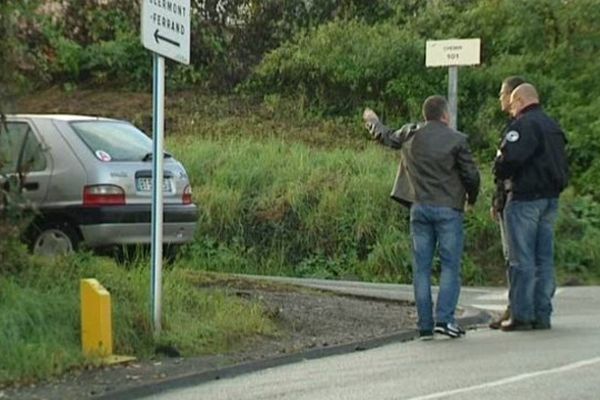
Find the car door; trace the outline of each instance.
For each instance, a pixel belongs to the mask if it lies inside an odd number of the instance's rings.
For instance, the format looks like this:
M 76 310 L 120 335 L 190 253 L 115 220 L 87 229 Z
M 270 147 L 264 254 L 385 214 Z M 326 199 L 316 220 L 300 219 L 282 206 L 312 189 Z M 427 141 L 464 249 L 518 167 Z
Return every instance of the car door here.
M 42 205 L 47 194 L 51 178 L 52 162 L 50 155 L 42 139 L 29 120 L 9 120 L 0 127 L 0 173 L 4 189 L 8 189 L 8 180 L 22 187 L 24 197 L 35 205 Z

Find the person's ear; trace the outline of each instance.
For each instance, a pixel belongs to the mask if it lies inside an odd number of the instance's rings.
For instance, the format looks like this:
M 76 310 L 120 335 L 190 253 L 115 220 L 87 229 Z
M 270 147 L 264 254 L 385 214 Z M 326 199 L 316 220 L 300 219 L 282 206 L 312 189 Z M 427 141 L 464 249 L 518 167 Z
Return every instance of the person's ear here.
M 517 95 L 513 95 L 510 99 L 509 105 L 509 109 L 512 115 L 515 116 L 518 112 L 520 108 L 521 100 L 519 96 Z
M 445 111 L 442 116 L 440 120 L 442 122 L 447 125 L 449 125 L 450 121 L 450 116 L 449 111 Z

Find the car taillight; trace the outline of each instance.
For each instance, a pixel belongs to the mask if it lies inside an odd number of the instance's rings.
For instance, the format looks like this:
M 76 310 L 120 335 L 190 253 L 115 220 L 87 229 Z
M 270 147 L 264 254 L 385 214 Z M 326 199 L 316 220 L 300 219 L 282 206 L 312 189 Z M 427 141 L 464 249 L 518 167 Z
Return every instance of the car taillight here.
M 125 205 L 125 195 L 124 191 L 121 187 L 114 185 L 95 185 L 91 186 L 85 186 L 83 193 L 83 206 L 120 205 Z
M 183 204 L 191 204 L 192 202 L 192 190 L 190 185 L 187 185 L 184 189 L 182 199 Z

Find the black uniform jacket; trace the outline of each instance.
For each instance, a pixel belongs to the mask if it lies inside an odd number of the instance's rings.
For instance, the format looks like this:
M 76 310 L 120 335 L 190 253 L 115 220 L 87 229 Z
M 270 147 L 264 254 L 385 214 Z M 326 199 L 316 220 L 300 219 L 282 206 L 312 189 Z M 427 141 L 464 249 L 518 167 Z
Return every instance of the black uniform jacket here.
M 494 169 L 496 178 L 500 180 L 510 179 L 512 183 L 512 192 L 511 199 L 516 200 L 533 200 L 543 198 L 556 198 L 568 183 L 568 167 L 565 149 L 567 140 L 564 133 L 558 124 L 544 112 L 538 104 L 534 104 L 525 108 L 510 125 L 501 145 L 500 151 L 501 155 L 496 160 Z

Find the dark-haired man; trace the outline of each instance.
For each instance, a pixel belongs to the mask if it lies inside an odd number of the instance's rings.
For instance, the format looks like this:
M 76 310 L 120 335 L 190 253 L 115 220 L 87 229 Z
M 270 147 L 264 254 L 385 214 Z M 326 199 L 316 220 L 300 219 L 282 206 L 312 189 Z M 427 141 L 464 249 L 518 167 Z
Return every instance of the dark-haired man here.
M 410 208 L 410 230 L 412 239 L 413 273 L 413 285 L 418 316 L 419 335 L 424 341 L 433 338 L 434 331 L 454 338 L 462 336 L 465 332 L 455 321 L 455 311 L 461 288 L 460 271 L 463 248 L 463 223 L 465 206 L 475 204 L 480 184 L 479 172 L 473 160 L 465 135 L 448 127 L 449 117 L 447 100 L 440 96 L 430 96 L 423 102 L 422 111 L 425 122 L 417 125 L 409 123 L 398 130 L 393 130 L 383 125 L 376 114 L 368 107 L 363 114 L 365 124 L 373 138 L 383 144 L 401 151 L 401 159 L 391 197 Z M 436 304 L 434 321 L 431 285 L 432 261 L 437 246 L 441 261 L 440 287 Z
M 503 210 L 506 202 L 507 194 L 510 189 L 510 180 L 501 180 L 495 179 L 495 190 L 492 200 L 492 205 L 490 211 L 492 218 L 497 221 L 500 229 L 500 233 L 502 249 L 506 269 L 507 279 L 507 283 L 510 291 L 508 247 L 506 236 L 506 231 L 503 219 Z M 500 109 L 510 117 L 510 95 L 519 85 L 526 83 L 525 79 L 519 76 L 509 76 L 503 80 L 499 93 Z M 503 314 L 496 320 L 492 321 L 488 326 L 492 329 L 499 329 L 502 322 L 510 319 L 510 303 Z M 499 148 L 502 140 L 513 118 L 510 118 L 506 128 L 503 132 L 498 147 Z
M 532 85 L 526 83 L 520 85 L 511 93 L 510 102 L 511 113 L 514 118 L 500 148 L 501 155 L 495 161 L 495 175 L 498 180 L 511 179 L 511 187 L 504 210 L 504 219 L 509 247 L 509 259 L 511 319 L 502 323 L 501 327 L 502 331 L 510 331 L 536 329 L 550 329 L 551 323 L 552 306 L 551 302 L 555 288 L 553 253 L 553 231 L 558 212 L 558 198 L 568 181 L 568 167 L 565 149 L 566 139 L 561 127 L 542 110 L 537 91 Z

